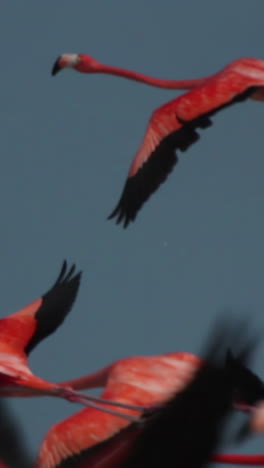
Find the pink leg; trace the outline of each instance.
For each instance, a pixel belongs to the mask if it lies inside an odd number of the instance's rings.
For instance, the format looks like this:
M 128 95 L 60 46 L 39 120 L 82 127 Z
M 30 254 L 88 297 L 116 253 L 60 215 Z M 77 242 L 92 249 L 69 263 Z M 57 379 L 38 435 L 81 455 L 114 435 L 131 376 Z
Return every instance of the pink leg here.
M 59 387 L 59 393 L 61 397 L 66 399 L 71 402 L 82 404 L 86 406 L 91 407 L 110 414 L 117 416 L 135 423 L 142 423 L 141 417 L 136 417 L 128 414 L 113 410 L 102 405 L 106 404 L 109 405 L 121 407 L 138 411 L 144 411 L 144 407 L 135 406 L 106 400 L 91 396 L 83 395 L 80 393 L 76 392 L 70 388 L 63 388 Z

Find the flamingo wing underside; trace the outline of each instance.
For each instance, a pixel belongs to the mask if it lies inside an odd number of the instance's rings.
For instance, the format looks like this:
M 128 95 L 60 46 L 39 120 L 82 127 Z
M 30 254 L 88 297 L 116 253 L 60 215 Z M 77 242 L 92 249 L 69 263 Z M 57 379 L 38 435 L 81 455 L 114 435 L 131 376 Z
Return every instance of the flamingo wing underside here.
M 98 443 L 91 447 L 69 457 L 61 461 L 55 468 L 85 468 L 89 466 L 89 468 L 96 468 L 100 465 L 100 468 L 116 468 L 124 459 L 132 446 L 135 439 L 140 431 L 136 424 L 132 424 L 113 435 L 106 440 Z
M 182 127 L 162 140 L 148 159 L 144 163 L 135 175 L 128 178 L 125 185 L 120 199 L 116 207 L 107 219 L 111 219 L 117 217 L 117 225 L 122 221 L 125 229 L 130 222 L 135 220 L 138 212 L 142 206 L 166 179 L 178 161 L 178 157 L 176 153 L 177 148 L 184 151 L 198 140 L 199 136 L 194 127 L 190 124 Z
M 130 222 L 135 220 L 138 212 L 142 206 L 166 179 L 178 161 L 177 150 L 185 151 L 200 138 L 199 134 L 195 130 L 199 128 L 204 129 L 212 125 L 211 117 L 219 111 L 236 103 L 243 101 L 256 91 L 256 87 L 251 87 L 231 100 L 204 114 L 197 115 L 195 119 L 188 121 L 183 121 L 175 113 L 175 118 L 178 122 L 178 129 L 164 138 L 146 160 L 137 172 L 133 176 L 129 176 L 125 184 L 122 194 L 118 203 L 113 212 L 109 215 L 108 219 L 116 218 L 116 224 L 123 223 L 125 229 Z M 149 135 L 146 133 L 145 138 Z

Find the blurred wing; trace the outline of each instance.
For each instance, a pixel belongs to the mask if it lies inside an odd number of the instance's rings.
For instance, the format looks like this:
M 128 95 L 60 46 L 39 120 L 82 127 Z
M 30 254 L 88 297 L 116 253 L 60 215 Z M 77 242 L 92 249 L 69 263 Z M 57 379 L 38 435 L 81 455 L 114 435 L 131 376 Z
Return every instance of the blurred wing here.
M 237 402 L 243 402 L 253 406 L 256 402 L 264 399 L 264 384 L 262 380 L 255 374 L 243 364 L 239 358 L 235 358 L 229 349 L 226 359 L 226 364 L 233 376 L 234 380 L 234 397 Z
M 26 448 L 22 429 L 19 427 L 15 418 L 11 413 L 5 401 L 6 400 L 1 399 L 0 403 L 0 467 L 13 468 L 30 468 L 32 465 L 32 459 L 28 452 Z M 1 465 L 2 461 L 4 465 Z
M 217 446 L 228 415 L 232 411 L 233 377 L 228 367 L 221 363 L 221 352 L 225 350 L 227 343 L 227 334 L 232 343 L 236 343 L 238 336 L 240 340 L 241 353 L 244 353 L 244 360 L 248 357 L 244 352 L 247 346 L 245 332 L 241 342 L 241 327 L 234 326 L 230 323 L 228 327 L 226 323 L 222 328 L 221 333 L 214 334 L 210 349 L 205 356 L 206 363 L 197 373 L 195 378 L 187 388 L 177 395 L 147 422 L 141 435 L 136 441 L 129 457 L 121 466 L 125 468 L 137 467 L 152 468 L 164 466 L 179 466 L 183 468 L 198 468 L 206 465 Z
M 205 362 L 186 389 L 175 395 L 167 404 L 147 415 L 140 425 L 136 424 L 131 425 L 110 438 L 76 454 L 62 460 L 59 452 L 60 440 L 55 433 L 52 437 L 52 443 L 56 452 L 56 440 L 58 450 L 57 454 L 58 464 L 52 462 L 54 455 L 46 453 L 45 459 L 50 460 L 52 464 L 36 465 L 40 468 L 87 468 L 135 468 L 152 468 L 164 466 L 179 466 L 183 468 L 198 468 L 204 466 L 208 461 L 216 448 L 227 418 L 232 408 L 234 384 L 236 380 L 230 367 L 225 365 L 225 352 L 230 343 L 237 343 L 238 349 L 238 357 L 242 365 L 246 364 L 250 351 L 246 338 L 247 328 L 242 329 L 239 323 L 228 323 L 217 325 L 217 330 L 211 339 L 211 346 L 207 347 L 205 355 Z M 65 432 L 74 427 L 67 425 L 61 428 Z M 78 432 L 80 421 L 77 416 L 76 421 L 76 430 Z M 64 451 L 69 450 L 64 443 L 62 447 Z M 85 435 L 83 426 L 82 433 L 84 438 L 90 434 Z M 48 450 L 47 442 L 44 450 Z
M 132 443 L 132 439 L 138 432 L 138 427 L 132 427 L 125 432 L 120 431 L 130 423 L 124 419 L 90 408 L 85 408 L 52 427 L 46 436 L 41 446 L 37 464 L 38 468 L 49 468 L 79 465 L 79 463 L 87 463 L 90 468 L 96 467 L 97 463 L 109 465 L 110 461 L 115 464 L 125 450 L 125 454 Z M 106 386 L 101 396 L 107 400 L 143 406 L 159 405 L 168 400 L 172 394 L 180 391 L 192 379 L 195 372 L 202 362 L 198 357 L 189 353 L 168 353 L 156 356 L 138 356 L 119 360 L 94 375 L 108 374 Z M 79 384 L 83 380 L 82 388 L 87 388 L 84 383 L 86 378 L 75 381 Z M 128 410 L 123 409 L 124 412 L 128 414 Z M 87 376 L 89 383 L 91 376 Z M 75 382 L 70 380 L 70 384 Z

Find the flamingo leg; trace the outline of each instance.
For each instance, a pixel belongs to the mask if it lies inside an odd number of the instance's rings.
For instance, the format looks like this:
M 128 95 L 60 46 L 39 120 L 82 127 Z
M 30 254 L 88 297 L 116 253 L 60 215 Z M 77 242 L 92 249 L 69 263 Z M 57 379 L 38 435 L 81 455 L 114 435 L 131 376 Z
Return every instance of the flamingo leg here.
M 142 423 L 142 420 L 140 416 L 139 417 L 133 416 L 128 414 L 113 410 L 102 405 L 106 404 L 112 406 L 116 406 L 134 410 L 139 411 L 144 411 L 144 407 L 135 406 L 116 402 L 113 402 L 110 400 L 101 399 L 97 397 L 89 396 L 76 392 L 71 389 L 63 388 L 65 389 L 60 389 L 60 396 L 68 400 L 69 401 L 82 404 L 86 406 L 94 408 L 99 410 L 122 418 L 134 423 Z

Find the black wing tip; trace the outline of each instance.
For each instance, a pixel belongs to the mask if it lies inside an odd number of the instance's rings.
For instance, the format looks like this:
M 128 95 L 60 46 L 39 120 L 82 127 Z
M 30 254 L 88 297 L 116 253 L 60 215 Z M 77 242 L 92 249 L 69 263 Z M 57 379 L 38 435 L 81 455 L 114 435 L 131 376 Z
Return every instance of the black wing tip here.
M 59 62 L 60 60 L 60 55 L 55 61 L 52 68 L 51 73 L 52 76 L 55 76 L 61 69 Z
M 173 168 L 178 161 L 177 155 L 170 142 L 171 136 L 163 141 L 137 171 L 134 175 L 129 175 L 126 181 L 120 198 L 115 208 L 108 217 L 108 219 L 116 218 L 116 224 L 123 224 L 123 228 L 127 228 L 130 223 L 134 221 L 145 203 L 147 202 L 151 195 L 155 193 L 161 184 L 163 184 L 173 169 Z
M 58 276 L 54 283 L 46 293 L 42 296 L 44 300 L 54 294 L 55 294 L 57 290 L 59 295 L 64 291 L 68 291 L 71 297 L 71 304 L 73 305 L 76 299 L 80 285 L 82 276 L 82 270 L 76 272 L 76 264 L 74 263 L 71 265 L 64 259 Z
M 58 276 L 56 280 L 49 290 L 42 296 L 42 304 L 35 314 L 35 318 L 37 322 L 37 327 L 35 332 L 25 349 L 26 354 L 29 354 L 36 345 L 46 337 L 53 333 L 63 322 L 66 317 L 69 313 L 77 297 L 81 281 L 82 271 L 75 272 L 76 268 L 76 264 L 72 264 L 69 268 L 67 261 L 64 260 Z
M 120 198 L 116 206 L 107 218 L 109 220 L 116 218 L 116 224 L 120 224 L 123 225 L 123 228 L 126 229 L 130 223 L 135 221 L 136 217 L 142 206 L 146 200 L 150 195 L 145 196 L 141 199 L 135 185 L 135 182 L 138 177 L 138 175 L 132 177 L 128 177 L 125 184 Z M 139 172 L 139 178 L 142 172 L 142 168 Z
M 215 322 L 212 335 L 213 339 L 210 338 L 210 344 L 207 349 L 210 350 L 209 354 L 216 355 L 218 354 L 217 349 L 225 349 L 225 365 L 228 361 L 233 362 L 239 361 L 245 365 L 248 360 L 250 360 L 252 354 L 256 346 L 256 340 L 251 338 L 249 334 L 249 321 L 246 317 L 238 318 L 231 316 L 225 315 L 216 319 Z
M 49 290 L 48 292 L 49 292 L 54 288 L 57 286 L 71 282 L 76 282 L 76 286 L 80 284 L 81 279 L 82 275 L 82 271 L 81 270 L 74 275 L 76 269 L 76 265 L 74 262 L 68 269 L 68 263 L 66 259 L 64 259 L 62 265 L 61 269 L 57 278 L 52 286 Z
M 118 218 L 115 220 L 117 225 L 120 224 L 121 224 L 124 229 L 126 229 L 130 223 L 134 221 L 136 217 L 136 214 L 133 215 L 133 216 L 126 213 L 121 203 L 118 203 L 118 205 L 116 207 L 107 218 L 107 220 L 112 220 L 110 219 Z

